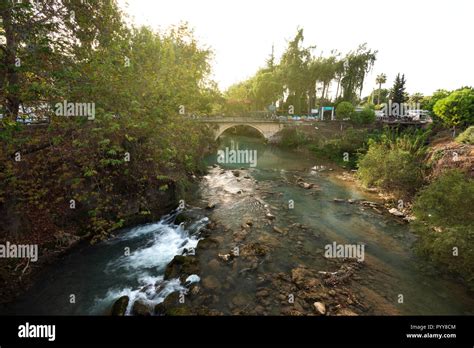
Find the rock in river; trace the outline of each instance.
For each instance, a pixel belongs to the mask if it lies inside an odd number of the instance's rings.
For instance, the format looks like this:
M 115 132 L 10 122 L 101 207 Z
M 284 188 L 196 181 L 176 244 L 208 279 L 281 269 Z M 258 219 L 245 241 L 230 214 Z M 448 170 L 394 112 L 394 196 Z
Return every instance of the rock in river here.
M 147 316 L 151 315 L 151 311 L 149 307 L 145 304 L 142 302 L 137 300 L 137 301 L 134 302 L 132 309 L 132 314 L 136 316 Z
M 275 216 L 270 213 L 267 213 L 266 216 L 269 220 L 274 220 L 275 218 Z
M 205 277 L 202 282 L 203 286 L 208 289 L 213 290 L 218 290 L 221 286 L 219 280 L 215 277 L 211 275 L 206 277 Z
M 127 296 L 123 296 L 121 297 L 115 301 L 112 308 L 111 315 L 116 316 L 124 316 L 126 312 L 127 307 L 129 302 L 129 297 Z
M 405 216 L 404 213 L 401 212 L 395 208 L 391 208 L 390 210 L 389 208 L 389 213 L 398 217 L 403 217 Z
M 189 276 L 193 274 L 199 274 L 199 261 L 193 256 L 188 256 L 176 255 L 171 262 L 167 265 L 164 276 L 164 280 L 168 280 L 174 278 L 180 278 L 183 282 Z
M 326 307 L 324 303 L 320 302 L 315 302 L 313 305 L 317 314 L 321 315 L 325 315 L 326 313 Z

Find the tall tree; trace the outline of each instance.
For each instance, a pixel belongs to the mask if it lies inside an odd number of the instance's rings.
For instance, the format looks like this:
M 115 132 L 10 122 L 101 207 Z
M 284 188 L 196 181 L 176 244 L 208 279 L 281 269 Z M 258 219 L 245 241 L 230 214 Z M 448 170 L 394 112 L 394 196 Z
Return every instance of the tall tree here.
M 308 85 L 308 69 L 311 58 L 311 49 L 315 47 L 303 47 L 302 45 L 304 38 L 303 29 L 299 29 L 294 39 L 289 42 L 288 46 L 281 59 L 280 66 L 282 73 L 283 83 L 288 92 L 287 105 L 293 105 L 295 113 L 300 113 L 305 109 L 302 104 L 303 99 L 306 98 L 306 93 Z
M 382 84 L 385 84 L 387 80 L 387 78 L 385 74 L 383 73 L 378 75 L 377 75 L 376 79 L 376 83 L 377 83 L 379 87 L 378 86 L 378 91 L 377 104 L 380 104 L 380 100 L 381 90 Z
M 341 81 L 343 89 L 343 100 L 355 103 L 359 99 L 360 99 L 366 74 L 371 70 L 375 62 L 377 51 L 373 51 L 367 48 L 367 44 L 363 44 L 358 47 L 356 51 L 350 52 L 346 57 L 344 61 L 344 76 Z
M 394 83 L 390 93 L 390 98 L 393 103 L 401 104 L 406 102 L 408 98 L 405 89 L 406 89 L 405 85 L 406 83 L 405 76 L 404 74 L 400 75 L 400 73 L 398 73 L 394 81 Z

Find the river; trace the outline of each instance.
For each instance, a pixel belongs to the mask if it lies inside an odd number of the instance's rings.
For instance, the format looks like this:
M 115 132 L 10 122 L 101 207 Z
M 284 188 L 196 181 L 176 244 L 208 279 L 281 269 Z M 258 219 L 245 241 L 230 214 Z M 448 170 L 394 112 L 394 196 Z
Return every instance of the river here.
M 78 315 L 107 314 L 116 298 L 126 295 L 131 299 L 126 314 L 132 313 L 132 303 L 138 299 L 151 308 L 176 291 L 186 292 L 192 282 L 200 286 L 200 293 L 186 301 L 189 307 L 205 307 L 224 314 L 276 315 L 285 314 L 312 314 L 312 297 L 326 304 L 329 314 L 340 313 L 343 307 L 358 315 L 423 315 L 474 314 L 474 298 L 460 283 L 444 276 L 426 261 L 417 257 L 412 249 L 415 238 L 406 222 L 356 202 L 363 201 L 382 203 L 375 194 L 363 191 L 340 177 L 340 169 L 306 154 L 283 150 L 264 143 L 257 138 L 232 136 L 222 138 L 220 148 L 256 150 L 257 160 L 254 164 L 216 164 L 216 155 L 208 157 L 209 173 L 203 178 L 196 197 L 187 202 L 184 211 L 178 209 L 157 222 L 125 229 L 109 241 L 75 250 L 48 269 L 37 283 L 8 308 L 8 312 L 16 314 Z M 176 279 L 163 280 L 165 268 L 175 255 L 193 255 L 204 230 L 215 244 L 198 252 L 199 272 L 188 279 L 188 285 Z M 331 259 L 324 257 L 325 246 L 333 243 L 365 245 L 364 261 Z M 350 269 L 348 278 L 332 286 L 321 274 L 342 273 Z M 185 223 L 179 224 L 174 219 L 183 212 L 193 217 Z M 309 293 L 312 280 L 318 287 L 318 293 Z M 233 260 L 224 260 L 227 254 L 236 253 Z M 210 230 L 206 227 L 211 220 L 216 226 Z M 311 188 L 303 188 L 304 184 L 315 185 Z M 345 202 L 334 202 L 335 197 Z M 295 296 L 297 301 L 288 301 Z

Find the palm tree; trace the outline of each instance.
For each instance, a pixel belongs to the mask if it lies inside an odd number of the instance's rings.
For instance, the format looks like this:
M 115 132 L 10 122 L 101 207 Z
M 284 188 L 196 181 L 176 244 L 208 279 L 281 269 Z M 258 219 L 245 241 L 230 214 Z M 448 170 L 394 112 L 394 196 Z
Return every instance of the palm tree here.
M 386 83 L 387 79 L 386 75 L 383 73 L 378 75 L 377 75 L 376 79 L 376 83 L 379 85 L 378 98 L 377 104 L 380 104 L 380 100 L 381 88 L 382 84 Z

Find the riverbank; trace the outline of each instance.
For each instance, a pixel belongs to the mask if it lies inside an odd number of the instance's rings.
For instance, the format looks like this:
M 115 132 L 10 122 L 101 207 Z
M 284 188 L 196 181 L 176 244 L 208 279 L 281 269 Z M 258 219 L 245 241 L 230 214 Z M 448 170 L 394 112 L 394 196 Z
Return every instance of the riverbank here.
M 438 124 L 427 131 L 411 129 L 401 130 L 387 130 L 371 134 L 358 130 L 349 130 L 347 135 L 335 132 L 332 139 L 321 142 L 301 141 L 299 147 L 329 158 L 339 159 L 344 167 L 354 169 L 342 176 L 342 180 L 354 181 L 363 188 L 377 193 L 385 202 L 385 206 L 391 214 L 411 222 L 410 228 L 421 238 L 416 245 L 418 252 L 434 262 L 448 273 L 460 275 L 472 289 L 472 275 L 474 271 L 469 265 L 474 259 L 474 255 L 468 246 L 471 242 L 468 231 L 473 229 L 473 217 L 471 212 L 462 205 L 455 209 L 459 202 L 469 200 L 473 189 L 474 167 L 474 145 L 469 141 L 472 130 L 467 130 L 456 139 L 452 138 L 451 131 Z M 451 219 L 459 214 L 464 215 L 465 219 Z M 463 246 L 464 251 L 459 258 L 459 246 Z M 315 137 L 317 130 L 308 129 Z M 299 137 L 304 140 L 312 137 Z
M 0 242 L 8 242 L 20 245 L 36 245 L 39 251 L 37 263 L 26 259 L 0 259 L 0 304 L 10 302 L 37 281 L 43 270 L 69 253 L 78 245 L 93 244 L 106 240 L 123 228 L 157 220 L 177 207 L 180 200 L 185 199 L 203 173 L 201 159 L 212 147 L 212 135 L 207 128 L 184 121 L 178 126 L 168 125 L 144 130 L 136 127 L 132 130 L 118 120 L 106 118 L 96 120 L 96 124 L 62 123 L 52 124 L 47 128 L 17 127 L 11 130 L 1 130 L 5 138 L 0 147 L 0 156 L 2 160 L 0 194 Z M 155 138 L 173 141 L 174 147 L 164 149 L 155 145 Z M 182 142 L 179 137 L 183 138 L 193 135 L 193 141 Z M 173 127 L 173 137 L 178 135 L 178 140 L 170 138 L 169 127 Z

